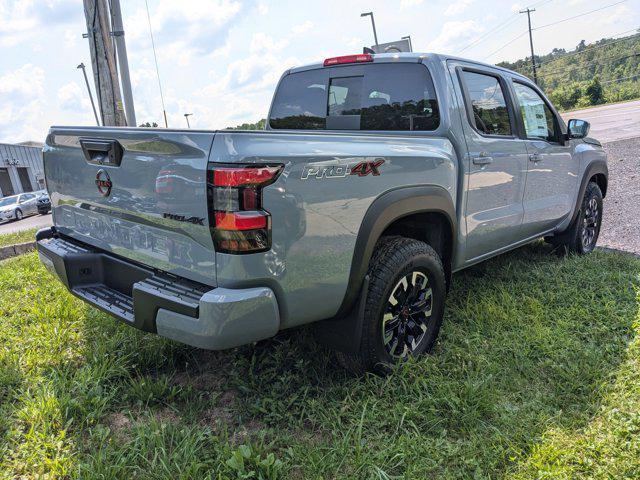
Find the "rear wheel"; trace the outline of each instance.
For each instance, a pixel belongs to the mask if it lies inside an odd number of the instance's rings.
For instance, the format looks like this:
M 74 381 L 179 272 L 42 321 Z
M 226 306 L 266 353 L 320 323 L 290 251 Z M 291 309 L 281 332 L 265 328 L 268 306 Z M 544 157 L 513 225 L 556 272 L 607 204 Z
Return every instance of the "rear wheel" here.
M 23 214 L 21 210 L 20 209 L 16 209 L 15 214 L 15 219 L 18 221 L 22 219 L 23 218 Z
M 584 195 L 578 215 L 571 227 L 564 233 L 556 237 L 552 237 L 551 241 L 556 247 L 560 247 L 569 252 L 580 254 L 586 254 L 592 252 L 596 245 L 601 227 L 603 208 L 603 195 L 598 185 L 594 182 L 590 182 L 585 190 Z
M 411 356 L 428 352 L 433 346 L 442 323 L 446 293 L 445 271 L 438 255 L 427 243 L 400 237 L 391 237 L 381 241 L 372 259 L 369 271 L 370 280 L 362 327 L 360 348 L 355 355 L 338 354 L 341 363 L 354 373 L 369 371 L 387 373 L 391 365 L 405 360 Z

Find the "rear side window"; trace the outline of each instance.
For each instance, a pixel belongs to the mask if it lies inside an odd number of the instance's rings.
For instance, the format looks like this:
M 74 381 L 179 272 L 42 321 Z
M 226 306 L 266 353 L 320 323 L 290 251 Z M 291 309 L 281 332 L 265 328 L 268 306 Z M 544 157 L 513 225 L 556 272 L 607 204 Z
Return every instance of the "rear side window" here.
M 486 135 L 499 135 L 510 136 L 512 132 L 509 114 L 506 103 L 505 96 L 498 78 L 487 74 L 482 74 L 469 71 L 461 71 L 464 81 L 468 98 L 470 104 L 472 117 L 470 121 L 477 131 Z
M 284 78 L 275 97 L 270 119 L 270 128 L 389 131 L 417 130 L 424 131 L 434 130 L 439 126 L 440 118 L 433 83 L 426 66 L 417 64 L 369 64 L 371 65 L 328 68 L 291 74 Z M 311 93 L 312 85 L 317 90 Z

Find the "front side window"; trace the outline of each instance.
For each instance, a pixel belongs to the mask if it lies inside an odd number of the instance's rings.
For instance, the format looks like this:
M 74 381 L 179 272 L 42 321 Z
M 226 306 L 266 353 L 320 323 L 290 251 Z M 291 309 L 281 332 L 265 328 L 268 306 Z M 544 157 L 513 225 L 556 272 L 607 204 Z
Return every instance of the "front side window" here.
M 274 100 L 270 120 L 271 128 L 368 130 L 373 131 L 409 131 L 413 130 L 428 131 L 437 129 L 440 121 L 439 111 L 432 80 L 426 67 L 418 64 L 372 64 L 327 68 L 291 74 L 283 79 Z M 309 89 L 314 84 L 322 93 L 311 95 Z
M 527 138 L 532 138 L 545 140 L 550 142 L 554 142 L 558 141 L 557 129 L 554 114 L 538 93 L 528 86 L 514 81 L 514 87 L 526 133 Z
M 462 74 L 468 95 L 471 109 L 472 118 L 470 121 L 477 131 L 486 135 L 498 135 L 511 136 L 512 132 L 510 119 L 504 93 L 501 85 L 497 77 L 491 75 L 478 73 L 469 71 L 463 71 Z

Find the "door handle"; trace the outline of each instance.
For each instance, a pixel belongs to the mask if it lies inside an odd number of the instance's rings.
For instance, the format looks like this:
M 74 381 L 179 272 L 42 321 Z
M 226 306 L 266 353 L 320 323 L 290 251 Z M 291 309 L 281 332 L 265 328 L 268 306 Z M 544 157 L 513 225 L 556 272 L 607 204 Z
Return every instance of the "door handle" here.
M 535 163 L 536 163 L 542 160 L 543 158 L 541 154 L 537 153 L 534 153 L 529 155 L 529 160 Z
M 114 139 L 100 139 L 80 138 L 79 141 L 85 156 L 86 161 L 91 164 L 113 166 L 120 166 L 123 154 L 123 149 L 120 143 Z
M 480 153 L 479 155 L 475 156 L 472 157 L 472 160 L 473 164 L 478 165 L 485 165 L 489 164 L 493 162 L 493 158 L 487 154 L 485 153 Z

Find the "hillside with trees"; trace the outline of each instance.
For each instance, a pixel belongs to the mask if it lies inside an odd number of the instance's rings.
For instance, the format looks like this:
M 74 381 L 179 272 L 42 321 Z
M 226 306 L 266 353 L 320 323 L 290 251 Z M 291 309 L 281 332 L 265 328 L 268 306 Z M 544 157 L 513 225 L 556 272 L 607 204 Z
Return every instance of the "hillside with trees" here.
M 601 104 L 636 99 L 640 98 L 640 28 L 636 34 L 620 38 L 605 38 L 591 44 L 581 41 L 574 50 L 556 49 L 546 55 L 534 56 L 538 67 L 538 83 L 558 109 L 567 110 Z M 514 70 L 532 78 L 531 57 L 513 62 L 502 62 L 497 65 Z

